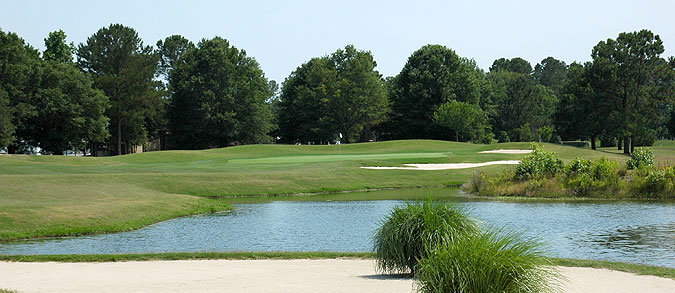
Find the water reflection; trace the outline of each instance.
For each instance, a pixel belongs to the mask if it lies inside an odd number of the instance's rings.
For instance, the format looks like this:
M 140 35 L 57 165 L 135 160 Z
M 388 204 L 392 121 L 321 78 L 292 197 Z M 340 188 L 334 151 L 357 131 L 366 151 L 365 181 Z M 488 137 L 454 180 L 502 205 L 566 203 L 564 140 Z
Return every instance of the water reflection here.
M 619 251 L 625 254 L 631 254 L 638 253 L 643 250 L 650 250 L 656 253 L 660 252 L 667 254 L 675 250 L 675 223 L 670 223 L 666 224 L 658 224 L 642 226 L 630 226 L 597 233 L 592 233 L 582 241 L 600 251 L 604 250 L 610 252 L 615 251 Z

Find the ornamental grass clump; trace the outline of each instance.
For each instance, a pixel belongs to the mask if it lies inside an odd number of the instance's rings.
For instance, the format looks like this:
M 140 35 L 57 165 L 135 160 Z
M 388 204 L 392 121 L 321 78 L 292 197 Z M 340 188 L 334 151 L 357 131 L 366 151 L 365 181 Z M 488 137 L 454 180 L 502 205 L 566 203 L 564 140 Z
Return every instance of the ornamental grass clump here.
M 417 277 L 421 292 L 545 292 L 560 290 L 558 286 L 561 276 L 542 253 L 542 247 L 539 242 L 529 239 L 525 239 L 519 235 L 498 230 L 487 230 L 443 245 L 426 253 L 425 257 L 420 260 L 420 268 Z
M 376 261 L 378 269 L 385 273 L 393 273 L 397 272 L 414 274 L 417 270 L 419 260 L 425 256 L 426 252 L 440 246 L 476 232 L 478 227 L 472 220 L 468 218 L 463 210 L 455 205 L 436 202 L 426 201 L 422 203 L 417 202 L 408 203 L 404 206 L 395 207 L 392 212 L 383 222 L 381 226 L 376 232 L 374 239 L 374 249 L 376 253 Z

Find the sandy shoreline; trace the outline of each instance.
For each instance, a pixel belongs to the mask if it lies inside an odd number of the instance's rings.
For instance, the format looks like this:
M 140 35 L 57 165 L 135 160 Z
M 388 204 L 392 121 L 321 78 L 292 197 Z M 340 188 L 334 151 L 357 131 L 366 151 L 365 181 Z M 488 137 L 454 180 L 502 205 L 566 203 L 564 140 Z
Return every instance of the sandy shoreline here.
M 0 262 L 0 288 L 29 292 L 246 292 L 415 292 L 414 280 L 397 276 L 383 276 L 376 273 L 373 259 L 324 259 L 314 260 L 300 259 L 298 260 L 198 260 L 86 263 L 38 263 Z M 561 271 L 568 280 L 563 286 L 564 292 L 675 292 L 675 280 L 650 276 L 641 276 L 633 274 L 602 269 L 560 267 Z

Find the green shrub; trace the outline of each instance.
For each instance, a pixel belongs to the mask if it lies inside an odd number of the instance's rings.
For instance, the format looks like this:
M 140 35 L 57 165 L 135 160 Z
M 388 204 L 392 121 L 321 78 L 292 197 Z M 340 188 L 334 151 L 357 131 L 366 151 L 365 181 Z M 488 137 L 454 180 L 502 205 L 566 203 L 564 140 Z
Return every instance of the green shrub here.
M 653 166 L 654 162 L 654 156 L 652 152 L 649 148 L 643 147 L 645 148 L 636 148 L 634 152 L 631 154 L 631 158 L 627 162 L 627 167 L 630 171 L 630 169 L 640 169 L 645 167 L 649 167 Z
M 588 173 L 580 173 L 575 176 L 567 180 L 567 185 L 575 195 L 580 196 L 584 196 L 589 194 L 593 188 L 594 184 L 593 180 Z
M 514 141 L 519 141 L 523 142 L 532 141 L 532 137 L 531 128 L 529 123 L 526 123 L 517 128 L 512 129 L 510 137 L 517 139 Z
M 516 234 L 505 233 L 495 230 L 489 230 L 451 242 L 427 253 L 425 257 L 420 260 L 420 270 L 417 276 L 421 291 L 426 292 L 532 292 L 555 291 L 560 275 L 543 255 L 541 243 L 530 239 L 525 239 Z
M 554 135 L 551 139 L 551 143 L 560 144 L 562 144 L 563 143 L 562 138 L 558 135 Z
M 565 172 L 568 177 L 574 177 L 579 174 L 586 174 L 590 173 L 591 167 L 591 162 L 592 161 L 581 158 L 576 157 L 578 158 L 573 159 L 565 168 Z
M 496 139 L 497 139 L 499 143 L 503 143 L 510 142 L 510 139 L 508 133 L 505 131 L 501 131 L 497 134 Z
M 551 142 L 553 135 L 554 130 L 553 127 L 545 126 L 543 126 L 537 130 L 537 133 L 540 141 L 543 142 Z
M 670 191 L 674 190 L 675 180 L 675 169 L 673 166 L 669 166 L 660 170 L 651 170 L 645 171 L 644 178 L 643 180 L 639 180 L 637 184 L 639 184 L 639 192 L 643 194 L 652 195 L 659 195 L 659 197 Z
M 562 170 L 564 165 L 554 152 L 547 152 L 543 150 L 541 146 L 535 143 L 531 143 L 530 146 L 533 152 L 525 156 L 517 166 L 515 175 L 517 179 L 522 180 L 542 176 L 553 176 Z
M 394 208 L 392 212 L 383 222 L 381 226 L 376 232 L 374 239 L 374 249 L 376 253 L 376 261 L 379 271 L 390 273 L 397 272 L 409 272 L 414 274 L 417 270 L 419 259 L 425 256 L 427 249 L 433 249 L 441 245 L 475 232 L 477 228 L 476 224 L 468 218 L 463 210 L 455 205 L 426 201 L 422 203 L 408 203 L 404 206 Z
M 611 161 L 603 157 L 599 159 L 591 161 L 591 168 L 590 173 L 595 180 L 618 180 L 617 174 L 619 167 L 619 163 L 615 161 Z

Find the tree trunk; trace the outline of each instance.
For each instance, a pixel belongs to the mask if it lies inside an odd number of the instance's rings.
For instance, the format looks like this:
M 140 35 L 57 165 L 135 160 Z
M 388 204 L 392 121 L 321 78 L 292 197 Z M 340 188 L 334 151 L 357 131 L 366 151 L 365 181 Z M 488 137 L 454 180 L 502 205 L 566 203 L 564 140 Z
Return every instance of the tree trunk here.
M 118 118 L 117 125 L 117 155 L 121 155 L 122 154 L 121 143 L 121 120 L 122 119 Z
M 592 150 L 596 150 L 597 149 L 596 144 L 596 138 L 595 136 L 591 136 L 591 148 Z
M 617 146 L 618 150 L 622 150 L 623 139 L 621 137 L 617 137 Z
M 623 141 L 623 147 L 624 145 L 623 153 L 629 155 L 630 153 L 631 138 L 627 136 L 624 136 Z
M 631 146 L 630 150 L 631 148 L 631 153 L 632 153 L 634 152 L 635 144 L 633 139 L 631 137 Z
M 459 142 L 459 131 L 456 131 L 455 135 L 456 133 L 456 142 Z

